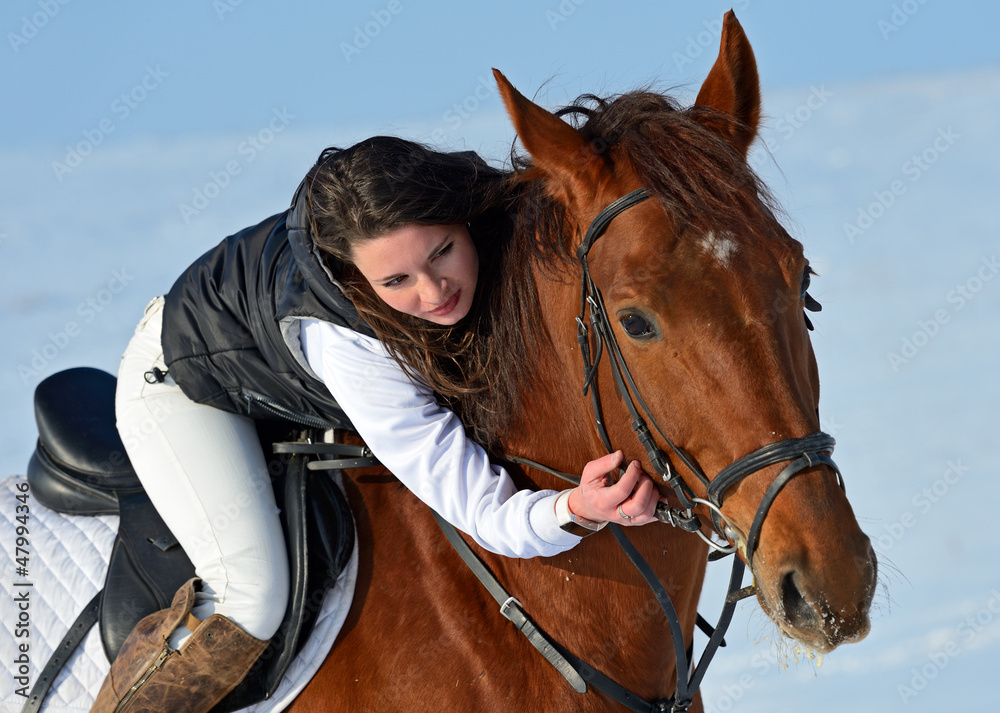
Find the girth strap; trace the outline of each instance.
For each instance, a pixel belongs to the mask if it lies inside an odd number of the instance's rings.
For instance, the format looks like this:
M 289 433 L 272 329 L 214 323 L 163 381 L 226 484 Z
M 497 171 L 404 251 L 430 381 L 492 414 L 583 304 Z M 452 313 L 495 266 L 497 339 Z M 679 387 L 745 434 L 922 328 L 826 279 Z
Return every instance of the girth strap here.
M 69 658 L 98 620 L 98 613 L 102 590 L 97 593 L 81 612 L 53 653 L 37 679 L 20 713 L 37 713 L 46 697 L 57 676 Z

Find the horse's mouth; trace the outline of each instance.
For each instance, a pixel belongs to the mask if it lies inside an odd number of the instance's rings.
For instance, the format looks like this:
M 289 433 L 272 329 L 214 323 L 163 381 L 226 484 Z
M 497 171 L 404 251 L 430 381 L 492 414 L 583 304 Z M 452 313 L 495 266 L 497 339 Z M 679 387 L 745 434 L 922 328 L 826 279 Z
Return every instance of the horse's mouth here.
M 826 614 L 821 627 L 793 623 L 780 617 L 771 617 L 777 624 L 780 631 L 786 636 L 794 640 L 804 648 L 820 654 L 829 653 L 843 644 L 854 643 L 863 640 L 870 631 L 870 618 L 866 612 L 859 617 L 845 618 L 835 614 Z
M 871 627 L 870 608 L 874 590 L 874 580 L 870 589 L 860 601 L 836 609 L 821 597 L 810 597 L 804 594 L 796 574 L 788 571 L 775 586 L 757 588 L 758 600 L 766 613 L 784 635 L 794 640 L 807 649 L 823 654 L 831 652 L 842 644 L 858 642 L 866 637 Z

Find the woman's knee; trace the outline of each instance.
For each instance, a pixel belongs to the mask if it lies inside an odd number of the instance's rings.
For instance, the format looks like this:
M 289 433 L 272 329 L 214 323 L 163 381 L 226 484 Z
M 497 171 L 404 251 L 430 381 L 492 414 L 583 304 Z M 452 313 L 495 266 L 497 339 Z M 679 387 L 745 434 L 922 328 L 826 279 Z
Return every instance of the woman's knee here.
M 260 633 L 257 637 L 270 639 L 278 630 L 284 618 L 288 604 L 290 588 L 287 571 L 284 576 L 273 580 L 265 589 L 264 597 L 258 600 L 261 605 L 257 612 L 257 626 Z
M 264 639 L 270 639 L 278 630 L 283 620 L 287 607 L 289 594 L 288 579 L 286 577 L 280 581 L 276 580 L 269 586 L 258 587 L 254 596 L 248 596 L 240 608 L 239 612 L 234 611 L 230 617 L 236 621 L 249 633 L 257 638 Z
M 284 617 L 289 597 L 290 583 L 287 559 L 283 546 L 280 555 L 263 558 L 255 558 L 250 562 L 241 562 L 239 558 L 232 558 L 225 563 L 227 581 L 218 585 L 210 583 L 213 589 L 224 593 L 221 601 L 215 606 L 214 610 L 231 618 L 253 636 L 262 639 L 270 639 L 278 629 Z

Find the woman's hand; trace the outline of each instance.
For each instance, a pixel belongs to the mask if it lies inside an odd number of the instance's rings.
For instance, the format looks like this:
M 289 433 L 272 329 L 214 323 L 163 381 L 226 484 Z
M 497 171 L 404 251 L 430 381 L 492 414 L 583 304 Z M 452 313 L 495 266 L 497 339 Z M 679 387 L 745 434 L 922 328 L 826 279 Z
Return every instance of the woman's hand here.
M 573 489 L 569 496 L 568 505 L 572 513 L 596 522 L 612 521 L 624 525 L 643 525 L 657 520 L 654 514 L 659 494 L 652 479 L 643 472 L 638 462 L 633 460 L 628 466 L 620 480 L 615 484 L 609 474 L 620 466 L 624 458 L 621 450 L 589 462 L 582 472 L 580 485 Z

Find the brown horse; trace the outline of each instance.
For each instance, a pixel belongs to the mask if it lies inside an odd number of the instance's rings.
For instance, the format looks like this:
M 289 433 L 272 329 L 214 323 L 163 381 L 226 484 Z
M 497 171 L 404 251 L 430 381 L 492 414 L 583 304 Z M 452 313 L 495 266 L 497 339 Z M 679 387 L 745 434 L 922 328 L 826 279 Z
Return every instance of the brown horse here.
M 573 473 L 605 453 L 583 385 L 577 334 L 581 268 L 572 258 L 589 223 L 607 204 L 643 186 L 653 197 L 618 214 L 587 256 L 593 283 L 600 289 L 620 352 L 654 421 L 692 464 L 710 478 L 735 461 L 765 445 L 818 431 L 818 373 L 803 310 L 810 271 L 801 246 L 777 223 L 765 190 L 746 164 L 746 153 L 756 134 L 760 105 L 758 76 L 752 49 L 731 12 L 724 23 L 720 54 L 691 108 L 682 110 L 667 98 L 648 92 L 631 92 L 611 101 L 591 100 L 574 126 L 528 101 L 497 71 L 496 80 L 531 165 L 518 170 L 523 189 L 517 239 L 534 247 L 537 259 L 506 264 L 511 279 L 523 278 L 534 293 L 513 317 L 541 343 L 544 354 L 523 386 L 523 409 L 503 439 L 504 450 Z M 361 558 L 357 598 L 340 638 L 320 671 L 290 709 L 294 711 L 602 711 L 622 708 L 601 692 L 576 693 L 503 616 L 442 535 L 427 509 L 391 476 L 369 471 L 346 484 L 358 519 Z M 865 637 L 876 574 L 875 557 L 828 462 L 811 462 L 772 499 L 750 563 L 760 604 L 782 632 L 817 652 Z M 675 656 L 668 626 L 644 581 L 623 556 L 610 532 L 603 530 L 560 557 L 528 560 L 507 559 L 476 551 L 549 636 L 588 664 L 648 700 L 664 700 L 675 692 Z M 693 534 L 656 523 L 626 532 L 655 570 L 677 607 L 686 646 L 691 644 L 708 546 Z M 722 507 L 728 531 L 746 557 L 746 541 L 759 506 L 785 462 L 760 468 L 731 486 Z M 631 419 L 605 358 L 595 378 L 611 443 L 655 473 L 630 427 Z M 528 469 L 524 485 L 546 488 L 567 487 L 551 475 Z M 679 474 L 692 495 L 707 498 L 705 484 L 685 467 Z M 697 510 L 708 532 L 711 513 L 699 504 Z M 676 506 L 676 495 L 665 484 L 660 490 Z

